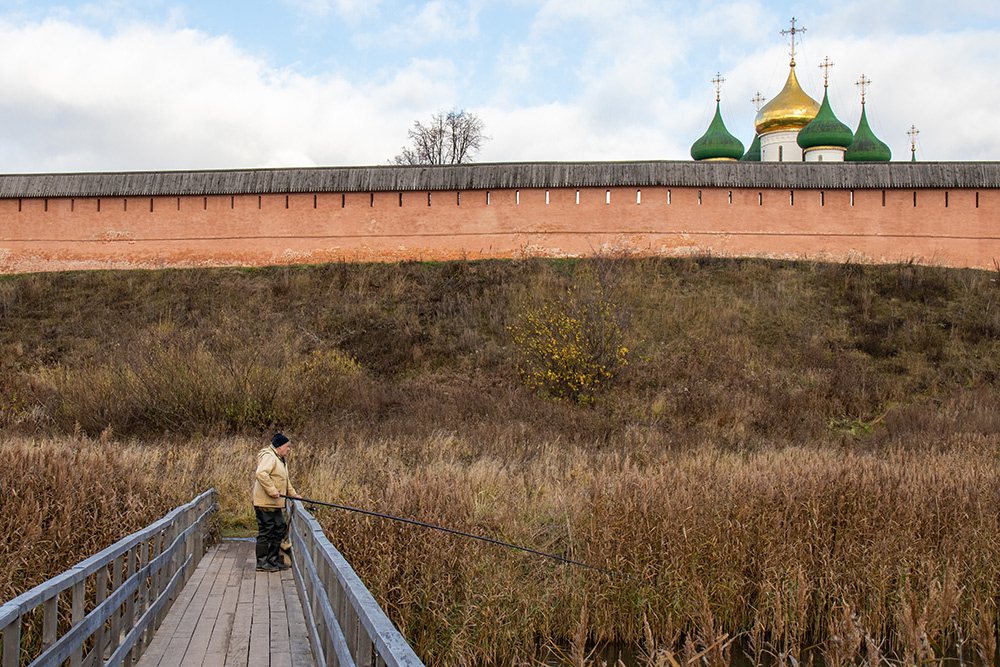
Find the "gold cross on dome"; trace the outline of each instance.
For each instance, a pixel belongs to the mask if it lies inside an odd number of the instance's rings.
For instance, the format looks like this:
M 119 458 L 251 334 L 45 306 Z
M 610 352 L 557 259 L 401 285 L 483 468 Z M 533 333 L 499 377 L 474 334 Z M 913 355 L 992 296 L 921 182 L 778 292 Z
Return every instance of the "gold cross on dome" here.
M 725 80 L 721 73 L 717 73 L 716 77 L 711 80 L 715 87 L 717 95 L 717 103 L 721 98 L 721 85 Z
M 824 70 L 824 88 L 828 87 L 829 69 L 836 64 L 829 60 L 829 56 L 825 56 L 823 62 L 818 67 Z
M 915 150 L 916 138 L 920 131 L 912 124 L 911 127 L 907 132 L 910 139 L 911 147 L 911 152 L 913 156 L 913 160 L 915 161 Z
M 759 112 L 762 106 L 766 99 L 758 90 L 755 95 L 751 100 L 754 103 L 756 111 Z
M 791 29 L 782 30 L 779 34 L 791 36 L 791 48 L 790 52 L 791 60 L 791 66 L 795 66 L 795 35 L 798 33 L 804 33 L 807 28 L 796 28 L 795 25 L 796 20 L 794 16 L 790 21 L 792 26 Z
M 867 89 L 871 82 L 863 73 L 860 79 L 855 83 L 859 88 L 861 92 L 861 101 L 864 106 L 867 90 Z

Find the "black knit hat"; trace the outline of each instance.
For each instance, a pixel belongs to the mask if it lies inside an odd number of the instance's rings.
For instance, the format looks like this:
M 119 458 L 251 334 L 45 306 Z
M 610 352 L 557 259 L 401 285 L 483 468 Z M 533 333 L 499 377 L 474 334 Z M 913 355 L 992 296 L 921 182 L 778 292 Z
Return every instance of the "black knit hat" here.
M 280 433 L 276 433 L 272 438 L 271 444 L 273 448 L 277 448 L 289 442 L 289 438 Z

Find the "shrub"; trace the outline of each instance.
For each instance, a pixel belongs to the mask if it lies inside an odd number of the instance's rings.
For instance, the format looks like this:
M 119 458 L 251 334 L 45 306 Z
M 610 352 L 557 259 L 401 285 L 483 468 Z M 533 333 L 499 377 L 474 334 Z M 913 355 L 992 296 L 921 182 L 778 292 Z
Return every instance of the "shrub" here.
M 628 350 L 621 324 L 621 308 L 607 296 L 604 287 L 594 280 L 580 282 L 580 287 L 570 287 L 556 299 L 526 307 L 510 330 L 519 359 L 518 372 L 523 383 L 541 393 L 582 402 L 592 402 L 598 392 L 610 386 L 628 362 Z
M 286 428 L 300 425 L 305 417 L 343 396 L 335 390 L 343 377 L 360 375 L 360 368 L 351 358 L 335 349 L 320 349 L 307 354 L 290 345 L 287 331 L 273 336 L 254 335 L 236 327 L 211 332 L 154 330 L 146 337 L 122 345 L 118 353 L 72 366 L 61 364 L 40 368 L 35 375 L 48 416 L 62 429 L 78 428 L 94 436 L 109 426 L 119 434 L 143 434 L 161 432 L 189 434 L 217 428 L 229 432 L 249 432 L 273 427 Z

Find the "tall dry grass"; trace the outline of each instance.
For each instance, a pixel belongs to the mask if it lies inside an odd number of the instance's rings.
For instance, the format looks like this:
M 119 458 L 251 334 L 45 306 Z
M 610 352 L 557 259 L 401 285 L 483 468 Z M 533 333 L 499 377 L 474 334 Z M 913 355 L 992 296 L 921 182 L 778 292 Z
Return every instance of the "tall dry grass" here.
M 757 660 L 806 661 L 810 647 L 830 664 L 878 663 L 878 655 L 908 664 L 945 655 L 961 639 L 966 657 L 994 655 L 1000 545 L 997 449 L 1000 437 L 961 436 L 926 447 L 867 452 L 856 448 L 792 447 L 740 453 L 710 448 L 638 457 L 624 450 L 535 442 L 510 429 L 489 445 L 444 432 L 422 440 L 321 441 L 294 437 L 290 466 L 297 489 L 309 496 L 458 529 L 567 557 L 628 575 L 627 580 L 413 526 L 328 509 L 317 512 L 323 526 L 428 664 L 529 664 L 542 658 L 549 645 L 621 643 L 651 647 L 650 655 L 705 656 L 713 664 L 726 664 L 737 652 Z M 253 531 L 248 492 L 257 440 L 246 438 L 192 441 L 189 445 L 31 443 L 35 458 L 50 462 L 47 474 L 65 482 L 82 459 L 102 463 L 109 456 L 130 475 L 115 506 L 138 526 L 150 509 L 141 498 L 162 483 L 167 465 L 177 490 L 217 487 L 226 529 Z M 78 559 L 99 546 L 88 533 L 88 494 L 62 482 L 47 489 L 41 515 L 80 513 L 76 522 L 42 522 L 12 561 L 25 557 L 27 545 L 43 546 L 45 561 L 31 565 L 37 577 L 60 559 Z
M 340 482 L 328 491 L 335 501 L 458 528 L 612 569 L 647 583 L 607 577 L 405 526 L 337 513 L 323 514 L 333 539 L 362 573 L 430 663 L 443 664 L 531 661 L 543 648 L 538 638 L 573 638 L 584 606 L 589 601 L 588 639 L 599 642 L 642 643 L 645 617 L 658 646 L 671 650 L 719 648 L 721 636 L 752 638 L 759 654 L 802 660 L 806 648 L 817 644 L 830 663 L 874 658 L 873 648 L 902 659 L 940 657 L 963 636 L 967 654 L 994 655 L 998 580 L 993 564 L 999 555 L 997 439 L 974 437 L 948 443 L 948 451 L 896 451 L 880 454 L 798 447 L 754 453 L 730 453 L 710 449 L 640 461 L 626 453 L 551 447 L 518 465 L 492 458 L 463 462 L 461 442 L 426 444 L 441 457 L 416 470 L 344 484 L 345 470 L 335 473 Z M 376 460 L 391 461 L 394 456 L 377 449 Z
M 6 438 L 0 439 L 0 510 L 0 532 L 4 537 L 0 546 L 0 561 L 7 565 L 0 570 L 0 598 L 10 599 L 159 518 L 176 506 L 190 499 L 191 486 L 182 483 L 170 484 L 174 470 L 170 450 L 122 446 L 117 442 L 68 437 L 52 438 Z

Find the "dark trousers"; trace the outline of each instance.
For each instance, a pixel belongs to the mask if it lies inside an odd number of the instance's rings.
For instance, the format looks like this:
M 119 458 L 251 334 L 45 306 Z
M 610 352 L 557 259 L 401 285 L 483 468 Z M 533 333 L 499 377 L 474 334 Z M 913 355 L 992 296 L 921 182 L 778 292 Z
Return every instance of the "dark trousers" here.
M 286 534 L 287 526 L 283 513 L 280 509 L 271 510 L 254 507 L 258 526 L 258 534 L 256 544 L 256 552 L 257 566 L 262 567 L 266 565 L 277 566 L 280 562 L 280 546 Z

